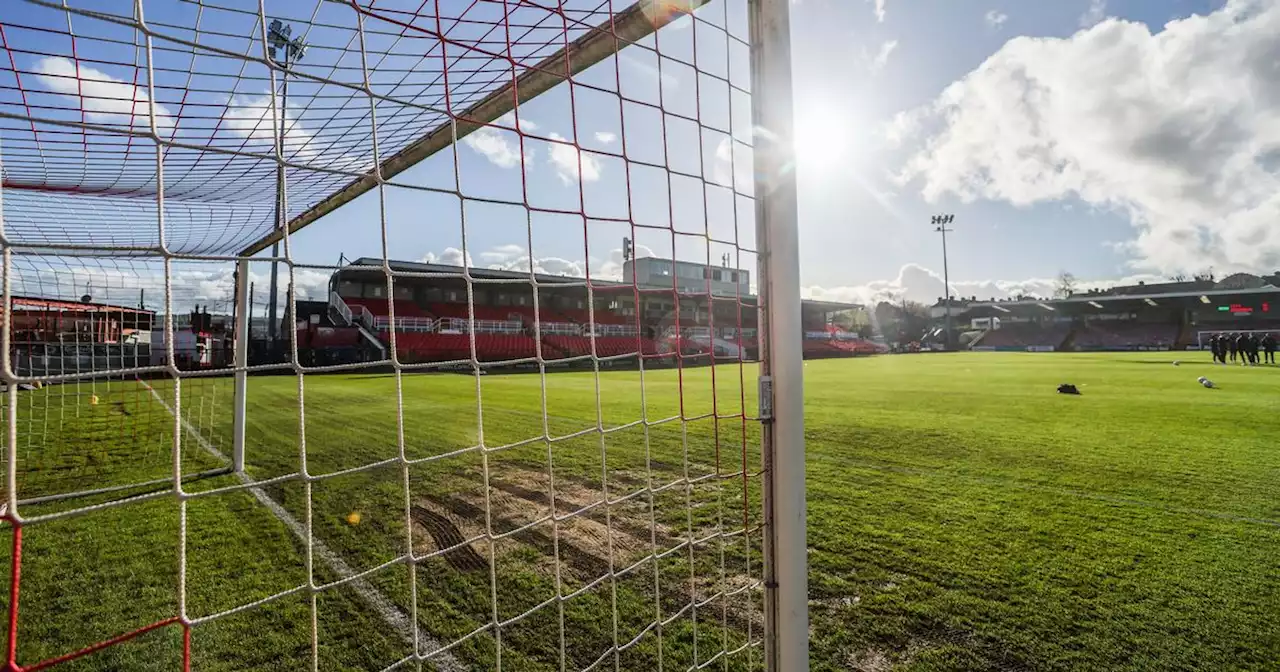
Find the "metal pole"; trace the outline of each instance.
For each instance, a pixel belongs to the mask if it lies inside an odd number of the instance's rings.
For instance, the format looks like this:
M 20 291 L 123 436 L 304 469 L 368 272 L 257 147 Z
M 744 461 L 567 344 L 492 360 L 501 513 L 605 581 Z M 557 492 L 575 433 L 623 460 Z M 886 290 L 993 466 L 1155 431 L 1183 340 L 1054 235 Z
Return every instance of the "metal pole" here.
M 278 338 L 277 311 L 277 279 L 279 248 L 279 239 L 272 243 L 271 253 L 272 259 L 269 283 L 268 322 L 268 337 L 273 346 Z M 278 124 L 277 145 L 279 153 L 278 157 L 283 159 L 288 85 L 288 72 L 290 51 L 287 46 L 283 49 L 284 55 L 282 77 L 282 99 L 278 114 Z M 276 168 L 277 193 L 275 203 L 275 226 L 278 231 L 283 228 L 284 170 L 283 164 L 278 162 Z
M 946 227 L 954 220 L 954 214 L 945 214 L 943 215 L 934 215 L 931 220 L 935 227 L 935 231 L 941 233 L 942 239 L 944 270 L 944 298 L 945 304 L 944 308 L 945 320 L 945 343 L 947 351 L 952 349 L 952 319 L 951 290 L 949 279 L 948 257 L 946 239 L 946 234 L 952 230 Z
M 951 297 L 949 279 L 948 256 L 947 251 L 946 236 L 948 229 L 943 225 L 941 229 L 944 262 L 945 310 L 945 342 L 947 350 L 952 350 L 952 320 Z
M 233 444 L 232 465 L 235 472 L 240 473 L 244 471 L 244 459 L 247 400 L 247 372 L 250 329 L 250 307 L 249 260 L 242 258 L 237 262 L 236 279 L 236 291 L 234 349 Z
M 764 471 L 765 668 L 773 672 L 807 672 L 808 664 L 807 562 L 802 360 L 797 198 L 794 171 L 790 169 L 793 153 L 792 69 L 790 54 L 789 0 L 751 0 L 749 7 L 752 74 L 752 106 L 754 123 L 755 205 L 760 276 L 759 292 L 761 348 L 760 409 Z

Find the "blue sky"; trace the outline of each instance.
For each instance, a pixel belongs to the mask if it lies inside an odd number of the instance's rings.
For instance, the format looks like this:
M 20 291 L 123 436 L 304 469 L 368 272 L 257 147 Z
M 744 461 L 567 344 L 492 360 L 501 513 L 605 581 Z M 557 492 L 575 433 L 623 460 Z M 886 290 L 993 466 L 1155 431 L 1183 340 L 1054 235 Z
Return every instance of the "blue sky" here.
M 802 0 L 792 4 L 802 247 L 802 283 L 815 295 L 861 299 L 890 293 L 925 300 L 940 293 L 940 242 L 927 223 L 930 213 L 952 212 L 958 216 L 950 243 L 952 275 L 959 293 L 1003 294 L 1021 287 L 1039 291 L 1060 270 L 1097 282 L 1206 270 L 1270 270 L 1258 259 L 1234 259 L 1210 242 L 1202 249 L 1163 253 L 1158 245 L 1133 247 L 1144 230 L 1158 239 L 1166 233 L 1141 222 L 1156 215 L 1139 211 L 1143 189 L 1109 183 L 1126 168 L 1100 177 L 1102 196 L 1087 183 L 1030 195 L 1000 193 L 1000 184 L 974 194 L 950 186 L 927 194 L 930 175 L 940 180 L 946 167 L 919 169 L 913 179 L 902 179 L 917 150 L 946 131 L 918 129 L 911 142 L 895 146 L 885 138 L 895 120 L 936 104 L 942 93 L 981 69 L 993 55 L 1010 53 L 1014 39 L 1025 35 L 1049 44 L 1048 53 L 1026 56 L 1051 59 L 1089 39 L 1123 39 L 1090 33 L 1137 31 L 1136 49 L 1193 51 L 1198 44 L 1159 42 L 1166 23 L 1222 11 L 1223 3 L 1204 0 L 1023 3 L 984 1 L 951 2 Z M 534 258 L 553 260 L 546 268 L 553 271 L 588 256 L 606 262 L 619 234 L 607 224 L 591 222 L 591 243 L 584 256 L 580 235 L 561 235 L 572 226 L 534 220 Z M 501 225 L 490 219 L 468 217 L 469 248 L 475 264 L 509 262 L 501 254 L 479 255 L 513 245 L 526 248 L 521 221 Z M 464 185 L 491 181 L 495 192 L 517 188 L 520 167 L 499 167 L 464 143 L 459 156 Z M 560 183 L 543 147 L 534 145 L 534 157 L 525 164 L 530 187 L 550 202 L 574 202 L 577 185 Z M 522 107 L 522 118 L 537 125 L 536 133 L 571 133 L 563 123 L 568 107 L 560 91 Z M 600 130 L 618 134 L 616 112 L 578 103 L 579 138 Z M 621 163 L 602 162 L 598 181 L 586 183 L 588 196 L 625 197 Z M 636 218 L 664 222 L 665 198 L 656 212 L 642 204 L 661 189 L 632 175 L 631 192 L 639 199 Z M 648 90 L 656 101 L 658 86 L 625 56 L 620 75 L 629 92 Z M 661 31 L 660 50 L 677 55 L 692 31 L 677 24 Z M 1116 82 L 1145 77 L 1140 64 L 1122 62 L 1136 52 L 1115 48 Z M 697 230 L 697 188 L 674 196 L 677 221 L 688 208 L 689 230 Z M 667 70 L 666 105 L 689 93 L 688 72 Z M 657 137 L 655 129 L 629 123 L 630 152 Z M 664 257 L 672 250 L 665 236 L 642 236 L 640 242 Z M 706 248 L 681 237 L 677 257 L 702 258 Z M 460 241 L 432 238 L 424 251 L 437 257 Z M 750 239 L 750 220 L 738 213 L 739 234 Z M 1105 92 L 1066 90 L 1052 94 L 1092 96 Z M 591 73 L 613 76 L 613 64 L 604 64 Z M 407 232 L 404 250 L 418 250 Z M 703 93 L 704 105 L 721 100 Z M 993 166 L 963 167 L 980 173 Z M 1077 157 L 1058 158 L 1054 162 L 1077 162 Z M 703 13 L 721 10 L 713 3 Z M 727 230 L 735 219 L 723 217 Z
M 1029 3 L 1006 0 L 794 0 L 791 4 L 803 286 L 809 295 L 860 301 L 891 296 L 927 300 L 942 293 L 940 242 L 927 221 L 933 212 L 956 214 L 949 259 L 955 292 L 985 296 L 1044 290 L 1060 270 L 1095 283 L 1203 271 L 1274 271 L 1280 261 L 1280 56 L 1280 3 L 1275 0 L 1061 0 Z M 628 216 L 644 228 L 636 236 L 643 253 L 716 262 L 735 245 L 705 242 L 702 233 L 752 248 L 750 137 L 749 99 L 723 82 L 748 87 L 744 0 L 715 0 L 696 12 L 583 74 L 572 94 L 562 85 L 519 108 L 523 145 L 511 117 L 416 166 L 396 179 L 442 192 L 391 188 L 359 198 L 293 237 L 293 259 L 314 264 L 384 253 L 380 224 L 385 220 L 388 257 L 459 262 L 465 221 L 467 252 L 476 266 L 527 267 L 530 261 L 546 272 L 615 277 Z M 266 84 L 228 78 L 203 95 L 219 130 L 174 121 L 173 137 L 193 142 L 236 143 L 245 151 L 270 152 L 271 122 Z M 340 154 L 325 134 L 337 118 L 368 113 L 360 99 L 338 113 L 314 110 L 326 87 L 300 81 L 291 90 L 287 152 L 294 161 L 359 169 L 370 157 Z M 66 82 L 68 46 L 41 38 L 40 50 L 16 54 L 30 94 L 77 116 L 77 93 Z M 121 96 L 124 106 L 84 102 L 92 121 L 138 127 L 149 120 L 128 114 L 135 69 L 99 64 L 101 96 Z M 267 3 L 302 32 L 318 11 L 322 23 L 350 24 L 349 10 L 332 3 Z M 321 75 L 339 58 L 314 45 L 342 45 L 343 30 L 314 28 L 306 67 Z M 193 4 L 149 1 L 149 20 L 187 26 Z M 238 32 L 246 14 L 208 12 L 204 29 Z M 240 182 L 247 194 L 269 192 L 270 172 Z M 160 120 L 177 119 L 177 100 L 157 94 Z M 392 86 L 379 72 L 381 91 L 406 99 L 426 90 Z M 645 161 L 704 176 L 671 179 Z M 657 104 L 669 112 L 700 117 L 707 129 L 655 110 Z M 31 11 L 31 22 L 57 21 L 59 12 Z M 538 208 L 587 214 L 530 213 L 518 204 L 525 200 Z M 411 48 L 392 62 L 412 71 Z M 211 76 L 224 67 L 206 61 L 196 68 Z M 741 253 L 737 265 L 754 267 L 754 256 Z M 226 6 L 256 8 L 257 3 L 226 0 Z M 229 232 L 244 216 L 225 215 Z M 12 91 L 5 91 L 6 110 L 16 109 Z M 294 211 L 312 194 L 298 191 Z M 618 89 L 636 102 L 619 103 Z M 383 104 L 383 120 L 397 107 Z

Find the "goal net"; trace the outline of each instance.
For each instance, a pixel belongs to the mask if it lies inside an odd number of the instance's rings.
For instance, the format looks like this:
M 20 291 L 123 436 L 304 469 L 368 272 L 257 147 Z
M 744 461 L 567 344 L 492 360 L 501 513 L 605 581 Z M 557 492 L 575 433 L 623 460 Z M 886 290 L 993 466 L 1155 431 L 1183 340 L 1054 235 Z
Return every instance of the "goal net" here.
M 803 644 L 803 487 L 779 500 L 772 475 L 804 472 L 798 408 L 773 404 L 772 381 L 799 381 L 798 318 L 792 379 L 777 364 L 793 350 L 769 337 L 771 282 L 784 282 L 777 304 L 799 300 L 794 268 L 770 267 L 768 219 L 794 205 L 786 113 L 761 131 L 760 71 L 789 71 L 784 35 L 786 3 L 775 0 L 554 0 L 310 0 L 303 2 L 247 0 L 23 0 L 0 15 L 0 129 L 4 450 L 3 545 L 5 669 L 246 669 L 585 670 L 800 669 L 772 661 Z M 796 429 L 785 470 L 774 453 L 777 426 Z M 770 104 L 789 109 L 789 82 Z M 779 621 L 800 633 L 780 645 Z M 752 155 L 761 137 L 776 146 Z
M 1280 337 L 1280 325 L 1275 328 L 1267 329 L 1259 329 L 1255 328 L 1245 329 L 1209 329 L 1197 331 L 1197 349 L 1204 350 L 1209 349 L 1211 339 L 1215 336 L 1219 336 L 1234 337 L 1242 335 L 1251 335 L 1260 339 L 1269 335 L 1275 338 Z

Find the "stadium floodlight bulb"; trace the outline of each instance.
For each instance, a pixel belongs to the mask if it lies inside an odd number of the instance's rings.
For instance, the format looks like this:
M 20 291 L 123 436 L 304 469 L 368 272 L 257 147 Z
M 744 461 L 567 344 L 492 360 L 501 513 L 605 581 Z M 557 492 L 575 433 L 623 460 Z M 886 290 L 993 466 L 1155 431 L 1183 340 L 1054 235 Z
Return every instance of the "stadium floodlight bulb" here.
M 307 45 L 300 39 L 292 39 L 292 25 L 285 24 L 278 19 L 273 19 L 268 30 L 269 54 L 274 61 L 277 57 L 277 50 L 283 51 L 287 61 L 299 61 L 305 56 Z

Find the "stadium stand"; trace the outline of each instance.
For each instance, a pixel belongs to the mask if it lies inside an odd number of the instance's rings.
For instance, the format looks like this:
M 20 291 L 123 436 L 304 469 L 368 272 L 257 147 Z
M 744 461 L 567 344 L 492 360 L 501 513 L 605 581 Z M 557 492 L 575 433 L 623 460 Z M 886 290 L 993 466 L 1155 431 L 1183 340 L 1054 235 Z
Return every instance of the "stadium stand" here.
M 541 318 L 540 322 L 544 324 L 555 323 L 569 323 L 571 321 L 559 312 L 551 309 L 545 306 L 540 306 L 536 312 L 532 306 L 504 306 L 499 308 L 507 314 L 508 318 L 512 315 L 518 315 L 521 319 L 523 323 L 531 327 L 535 322 L 535 315 L 540 314 Z
M 595 312 L 595 324 L 628 325 L 635 324 L 635 318 L 623 316 L 607 311 L 600 310 Z M 590 315 L 587 310 L 569 309 L 563 309 L 558 312 L 575 323 L 585 325 L 590 323 Z
M 1077 349 L 1094 350 L 1127 349 L 1139 347 L 1171 348 L 1178 339 L 1180 330 L 1177 324 L 1165 323 L 1151 323 L 1120 321 L 1103 322 L 1095 321 L 1077 328 L 1071 344 Z
M 443 361 L 469 359 L 471 355 L 469 335 L 456 333 L 432 333 L 398 332 L 396 337 L 398 350 L 402 358 L 412 361 Z M 501 361 L 534 357 L 536 352 L 535 340 L 522 334 L 476 333 L 475 337 L 477 358 L 481 361 Z
M 508 321 L 513 313 L 520 312 L 509 305 L 501 307 L 484 305 L 477 302 L 474 306 L 474 319 L 481 320 Z M 469 318 L 467 305 L 458 303 L 431 303 L 427 308 L 435 315 L 442 318 L 460 318 L 465 319 Z
M 466 332 L 474 329 L 476 354 L 482 363 L 527 359 L 537 356 L 539 343 L 545 361 L 591 355 L 594 331 L 595 353 L 601 357 L 641 356 L 670 364 L 679 354 L 688 366 L 720 359 L 755 359 L 760 351 L 752 296 L 716 301 L 693 294 L 676 296 L 670 288 L 643 288 L 638 293 L 633 285 L 594 279 L 590 290 L 577 279 L 550 275 L 538 277 L 540 330 L 534 333 L 535 309 L 528 304 L 529 287 L 507 282 L 472 286 L 455 277 L 405 278 L 397 289 L 398 300 L 371 297 L 385 289 L 385 274 L 368 267 L 384 265 L 381 259 L 363 258 L 335 272 L 330 285 L 346 305 L 330 312 L 362 316 L 367 350 L 371 340 L 381 344 L 385 352 L 368 354 L 368 361 L 381 361 L 393 337 L 388 312 L 395 311 L 394 337 L 401 362 L 451 362 L 471 359 L 471 338 Z M 831 313 L 858 308 L 851 304 L 817 301 L 802 302 L 802 324 L 821 330 Z M 811 344 L 805 351 L 822 356 L 850 356 L 879 350 L 848 335 L 848 342 Z M 389 263 L 398 271 L 442 273 L 462 270 L 452 266 L 398 261 Z M 492 269 L 470 269 L 471 278 L 526 279 L 527 275 Z M 469 314 L 467 299 L 472 302 L 474 312 Z M 473 313 L 475 324 L 465 323 Z
M 390 306 L 387 300 L 374 298 L 343 297 L 343 301 L 353 310 L 358 306 L 363 307 L 376 317 L 383 317 L 389 315 Z M 397 317 L 431 318 L 432 315 L 410 300 L 398 299 L 392 302 Z
M 1066 339 L 1071 330 L 1070 324 L 1054 323 L 1047 325 L 1032 322 L 1007 324 L 998 329 L 988 331 L 977 344 L 986 347 L 1059 347 Z
M 606 357 L 637 353 L 637 337 L 631 336 L 596 336 L 596 351 L 598 356 Z M 591 354 L 591 338 L 584 336 L 568 336 L 556 335 L 544 337 L 543 341 L 563 353 L 564 357 L 573 357 Z M 645 355 L 653 355 L 659 352 L 658 344 L 647 338 L 639 338 L 639 352 Z

